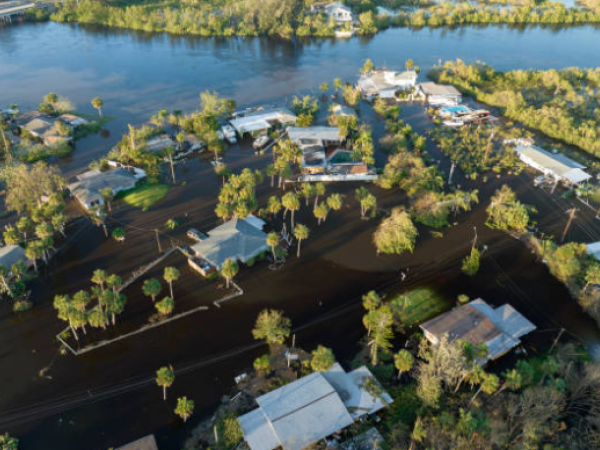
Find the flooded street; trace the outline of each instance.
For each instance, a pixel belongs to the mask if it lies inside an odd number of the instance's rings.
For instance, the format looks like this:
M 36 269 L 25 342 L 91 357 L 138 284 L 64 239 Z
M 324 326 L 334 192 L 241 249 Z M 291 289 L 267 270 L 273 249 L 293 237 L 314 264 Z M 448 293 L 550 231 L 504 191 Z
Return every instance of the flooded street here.
M 580 338 L 592 353 L 599 352 L 600 332 L 565 289 L 520 241 L 484 226 L 489 198 L 504 182 L 510 185 L 523 202 L 536 206 L 538 227 L 548 235 L 561 236 L 570 202 L 533 186 L 531 173 L 468 182 L 457 172 L 454 179 L 464 189 L 479 188 L 480 203 L 471 213 L 458 215 L 457 225 L 443 230 L 444 238 L 435 238 L 422 225 L 415 252 L 397 257 L 377 256 L 371 237 L 380 219 L 361 220 L 353 184 L 329 184 L 327 190 L 345 195 L 343 210 L 333 211 L 320 227 L 304 203 L 296 219 L 312 229 L 300 259 L 292 251 L 282 270 L 270 271 L 264 261 L 242 269 L 236 280 L 245 293 L 218 308 L 213 307 L 79 356 L 58 354 L 59 346 L 54 336 L 64 328 L 52 307 L 53 296 L 89 288 L 91 273 L 100 267 L 127 280 L 135 270 L 159 257 L 154 230 L 159 227 L 163 246 L 191 244 L 184 234 L 190 226 L 206 232 L 220 223 L 213 211 L 221 183 L 209 161 L 211 155 L 199 155 L 176 167 L 179 185 L 171 188 L 166 198 L 144 212 L 120 202 L 112 213 L 109 224 L 126 228 L 127 238 L 123 245 L 105 237 L 102 230 L 79 218 L 66 231 L 77 238 L 58 256 L 33 285 L 34 309 L 16 317 L 5 303 L 0 306 L 0 431 L 9 430 L 29 449 L 65 448 L 70 449 L 106 449 L 154 432 L 161 450 L 179 450 L 187 434 L 231 389 L 234 378 L 267 349 L 250 337 L 255 317 L 264 307 L 281 309 L 292 321 L 299 345 L 310 351 L 318 343 L 332 347 L 343 363 L 352 357 L 363 334 L 361 296 L 371 288 L 384 292 L 428 285 L 452 301 L 460 294 L 481 297 L 492 304 L 510 303 L 539 327 L 530 339 L 532 349 L 554 339 L 563 327 L 571 337 Z M 191 111 L 198 107 L 199 91 L 210 90 L 235 99 L 239 105 L 288 102 L 294 94 L 317 93 L 318 85 L 337 77 L 352 81 L 366 57 L 391 68 L 401 68 L 409 57 L 425 72 L 440 59 L 483 60 L 498 69 L 600 66 L 600 43 L 592 26 L 555 31 L 538 27 L 524 30 L 496 27 L 449 30 L 390 30 L 368 39 L 284 42 L 268 39 L 212 39 L 177 37 L 47 23 L 0 28 L 0 105 L 18 102 L 22 110 L 34 108 L 49 90 L 70 98 L 82 112 L 92 113 L 91 97 L 103 97 L 106 115 L 116 116 L 103 133 L 82 139 L 71 157 L 57 162 L 68 178 L 106 154 L 130 124 L 140 125 L 161 108 Z M 600 240 L 600 223 L 593 212 L 582 205 L 567 239 L 584 242 Z M 247 142 L 228 148 L 224 162 L 233 169 L 264 168 L 272 157 L 254 155 Z M 470 249 L 474 226 L 480 243 L 487 246 L 478 275 L 470 278 L 460 272 L 461 261 Z M 401 117 L 421 134 L 432 126 L 421 105 L 402 105 Z M 156 368 L 170 364 L 176 369 L 176 380 L 165 403 L 154 380 Z M 196 412 L 185 425 L 172 414 L 174 398 L 185 394 L 196 401 Z M 403 192 L 369 186 L 383 211 L 406 202 Z M 361 105 L 360 119 L 373 125 L 376 142 L 384 127 L 368 105 Z M 449 161 L 429 142 L 427 149 L 447 176 Z M 166 220 L 189 216 L 175 232 L 165 231 Z M 261 206 L 273 192 L 266 180 L 257 191 Z M 377 150 L 377 165 L 385 163 L 386 155 Z M 401 282 L 399 272 L 410 267 L 409 276 Z

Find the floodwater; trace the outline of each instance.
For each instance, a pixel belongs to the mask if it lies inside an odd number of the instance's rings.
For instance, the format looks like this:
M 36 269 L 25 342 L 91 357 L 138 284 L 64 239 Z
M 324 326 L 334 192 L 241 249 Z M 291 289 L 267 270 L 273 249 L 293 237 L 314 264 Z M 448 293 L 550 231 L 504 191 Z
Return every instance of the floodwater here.
M 465 188 L 479 188 L 481 205 L 470 213 L 457 216 L 457 226 L 444 230 L 444 238 L 436 239 L 422 226 L 415 253 L 398 257 L 377 256 L 370 238 L 379 220 L 361 221 L 352 185 L 328 185 L 328 191 L 345 194 L 345 205 L 318 227 L 310 208 L 303 207 L 296 219 L 312 228 L 300 259 L 291 254 L 283 269 L 271 272 L 264 263 L 242 270 L 236 280 L 246 294 L 218 308 L 211 308 L 78 357 L 59 355 L 54 335 L 64 327 L 52 309 L 52 296 L 88 287 L 92 271 L 101 267 L 126 279 L 137 269 L 158 256 L 153 229 L 160 228 L 163 246 L 186 242 L 185 231 L 190 226 L 206 232 L 219 223 L 213 212 L 220 183 L 206 157 L 199 156 L 177 167 L 178 186 L 172 188 L 166 198 L 145 213 L 121 204 L 112 213 L 111 226 L 124 225 L 128 236 L 122 245 L 104 237 L 103 231 L 79 219 L 69 227 L 73 242 L 33 284 L 34 309 L 17 317 L 4 305 L 0 305 L 0 430 L 20 436 L 24 448 L 104 449 L 155 432 L 161 449 L 180 449 L 185 436 L 231 389 L 234 377 L 266 350 L 250 338 L 254 318 L 263 307 L 281 308 L 294 324 L 298 344 L 310 350 L 318 343 L 331 346 L 342 361 L 350 359 L 362 334 L 360 296 L 370 289 L 389 290 L 428 284 L 451 299 L 462 293 L 497 304 L 510 302 L 539 326 L 530 339 L 532 351 L 555 337 L 563 327 L 594 351 L 600 339 L 597 327 L 580 309 L 565 290 L 519 241 L 484 226 L 487 199 L 503 183 L 509 183 L 525 202 L 537 206 L 539 228 L 558 237 L 565 224 L 569 202 L 532 187 L 530 174 L 468 183 L 458 172 L 454 179 Z M 162 107 L 187 111 L 197 108 L 199 91 L 213 90 L 236 99 L 240 106 L 265 102 L 282 103 L 297 93 L 316 93 L 319 84 L 337 77 L 352 81 L 364 59 L 371 57 L 377 64 L 400 68 L 409 57 L 425 71 L 440 59 L 484 60 L 499 69 L 600 66 L 600 43 L 592 26 L 556 30 L 541 28 L 521 30 L 499 27 L 452 30 L 390 30 L 369 39 L 282 42 L 270 39 L 201 39 L 45 23 L 0 29 L 0 106 L 17 101 L 23 110 L 36 105 L 49 90 L 69 97 L 82 111 L 94 113 L 88 102 L 97 95 L 104 99 L 105 113 L 116 117 L 102 134 L 85 138 L 60 165 L 69 176 L 106 153 L 130 123 L 141 124 Z M 224 161 L 234 169 L 265 167 L 271 156 L 256 157 L 246 144 L 229 148 Z M 600 239 L 600 228 L 592 212 L 582 207 L 567 239 L 586 241 Z M 475 226 L 480 245 L 486 245 L 480 274 L 471 279 L 460 273 L 460 261 L 469 251 Z M 177 376 L 166 403 L 153 379 L 156 368 L 172 363 Z M 172 414 L 175 399 L 183 394 L 196 400 L 196 413 L 185 425 Z M 431 126 L 420 105 L 403 106 L 402 117 L 420 132 Z M 403 193 L 372 188 L 383 210 L 405 203 Z M 384 128 L 366 104 L 359 113 L 380 134 Z M 163 225 L 169 218 L 181 218 L 187 213 L 189 220 L 179 229 L 168 233 Z M 448 171 L 448 160 L 429 143 L 428 149 L 443 171 Z M 257 191 L 262 204 L 273 192 L 266 181 Z M 410 268 L 408 278 L 401 283 L 399 272 Z M 386 158 L 378 152 L 378 163 Z

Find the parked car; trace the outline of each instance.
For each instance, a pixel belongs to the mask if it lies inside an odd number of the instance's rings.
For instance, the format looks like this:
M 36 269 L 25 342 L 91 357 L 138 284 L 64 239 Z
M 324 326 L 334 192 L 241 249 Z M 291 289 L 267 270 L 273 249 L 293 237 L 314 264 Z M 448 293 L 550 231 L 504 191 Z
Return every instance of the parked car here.
M 202 241 L 206 239 L 207 239 L 208 236 L 194 228 L 190 228 L 187 232 L 187 236 L 191 239 L 198 241 Z
M 257 138 L 252 144 L 254 149 L 259 150 L 267 146 L 271 140 L 269 136 L 264 135 Z
M 223 135 L 226 140 L 231 144 L 236 144 L 237 142 L 237 137 L 235 131 L 231 125 L 224 125 L 221 129 Z

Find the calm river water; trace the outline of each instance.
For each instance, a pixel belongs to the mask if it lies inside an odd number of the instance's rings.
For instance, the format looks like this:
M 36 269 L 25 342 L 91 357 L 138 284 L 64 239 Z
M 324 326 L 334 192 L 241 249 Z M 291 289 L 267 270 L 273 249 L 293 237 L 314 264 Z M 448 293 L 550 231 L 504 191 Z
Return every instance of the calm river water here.
M 51 308 L 52 295 L 90 287 L 87 278 L 99 266 L 126 277 L 140 265 L 155 258 L 154 236 L 142 230 L 162 227 L 166 220 L 189 211 L 192 225 L 204 230 L 215 225 L 214 200 L 220 184 L 208 162 L 196 158 L 179 170 L 177 178 L 188 186 L 173 188 L 166 200 L 144 214 L 125 206 L 113 213 L 113 219 L 138 227 L 139 232 L 128 231 L 127 243 L 120 247 L 91 226 L 34 287 L 35 308 L 23 316 L 14 316 L 5 305 L 0 305 L 0 432 L 9 431 L 21 437 L 25 448 L 104 449 L 155 431 L 162 450 L 182 448 L 181 441 L 203 414 L 208 413 L 232 385 L 232 378 L 259 354 L 260 350 L 243 351 L 249 343 L 253 319 L 263 307 L 283 308 L 297 326 L 315 324 L 299 332 L 299 343 L 309 348 L 317 342 L 333 347 L 341 358 L 351 356 L 362 333 L 357 299 L 369 289 L 397 284 L 399 268 L 411 266 L 415 285 L 433 283 L 452 299 L 459 293 L 486 298 L 494 304 L 509 301 L 540 325 L 538 339 L 552 339 L 563 325 L 592 347 L 599 341 L 595 324 L 575 305 L 562 285 L 555 281 L 521 244 L 502 234 L 486 230 L 484 205 L 447 231 L 443 240 L 435 240 L 423 229 L 415 254 L 390 259 L 376 256 L 370 239 L 377 221 L 359 221 L 355 205 L 333 215 L 317 231 L 316 223 L 300 259 L 290 258 L 283 271 L 274 272 L 259 268 L 243 271 L 238 278 L 247 294 L 221 310 L 210 310 L 81 357 L 59 356 L 53 337 L 62 327 Z M 351 81 L 366 58 L 391 68 L 401 68 L 409 57 L 425 72 L 440 59 L 482 60 L 500 70 L 600 66 L 600 40 L 594 26 L 555 30 L 537 27 L 522 30 L 500 27 L 422 30 L 395 29 L 367 39 L 284 42 L 272 39 L 178 37 L 48 23 L 19 25 L 0 29 L 0 108 L 16 101 L 23 111 L 35 107 L 50 90 L 70 98 L 81 112 L 94 113 L 89 101 L 98 95 L 104 99 L 104 113 L 116 117 L 102 134 L 85 138 L 70 157 L 59 163 L 68 176 L 107 152 L 130 123 L 141 124 L 160 108 L 192 110 L 198 106 L 199 91 L 213 90 L 236 99 L 239 106 L 267 102 L 280 103 L 299 93 L 316 93 L 319 84 L 337 77 Z M 533 190 L 528 179 L 515 177 L 509 181 L 523 199 L 538 206 L 540 224 L 557 236 L 565 222 L 564 205 Z M 480 275 L 468 281 L 458 271 L 476 224 L 480 241 L 491 246 Z M 156 368 L 171 362 L 179 371 L 168 402 L 163 402 L 152 378 Z M 173 401 L 180 394 L 196 399 L 197 414 L 185 426 L 172 416 Z M 245 166 L 262 167 L 267 162 L 239 148 L 230 148 L 225 159 L 235 169 Z M 577 239 L 599 239 L 600 233 L 591 213 L 580 212 L 592 217 L 572 227 Z M 406 107 L 404 116 L 419 132 L 428 124 L 421 107 Z M 376 191 L 381 208 L 392 208 L 404 199 L 397 192 Z M 481 186 L 482 198 L 492 193 L 500 180 Z M 298 220 L 314 221 L 310 212 L 300 211 Z M 354 185 L 338 188 L 352 199 Z M 329 320 L 314 323 L 326 313 L 335 314 Z M 259 194 L 263 202 L 269 190 L 263 187 Z M 174 237 L 185 239 L 183 226 Z

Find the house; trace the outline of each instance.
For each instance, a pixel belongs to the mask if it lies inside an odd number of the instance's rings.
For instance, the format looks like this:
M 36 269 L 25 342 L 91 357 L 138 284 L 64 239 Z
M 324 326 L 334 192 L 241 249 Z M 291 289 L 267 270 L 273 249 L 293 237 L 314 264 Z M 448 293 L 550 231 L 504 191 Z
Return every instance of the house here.
M 20 130 L 24 131 L 30 135 L 43 141 L 44 145 L 49 146 L 71 141 L 73 137 L 67 136 L 60 136 L 56 127 L 57 118 L 43 114 L 38 111 L 32 111 L 34 112 L 27 113 L 19 117 L 15 120 L 15 124 Z
M 372 100 L 377 97 L 386 98 L 395 98 L 397 92 L 401 90 L 404 91 L 412 90 L 416 85 L 418 74 L 414 71 L 395 72 L 382 69 L 376 69 L 370 73 L 361 77 L 357 82 L 357 86 L 363 97 L 368 100 Z
M 25 254 L 25 250 L 21 247 L 17 245 L 6 245 L 0 248 L 0 265 L 8 269 L 9 271 L 12 266 L 20 261 L 27 262 L 28 260 Z
M 71 114 L 62 114 L 62 115 L 58 117 L 58 119 L 67 125 L 72 129 L 74 130 L 83 125 L 88 125 L 89 121 L 81 117 Z
M 158 448 L 154 435 L 151 434 L 123 446 L 114 449 L 116 450 L 158 450 Z
M 331 110 L 336 117 L 351 117 L 349 116 L 357 117 L 356 112 L 354 109 L 344 105 L 336 104 L 332 107 L 332 110 Z
M 296 124 L 297 116 L 292 113 L 289 109 L 283 107 L 279 108 L 262 109 L 239 113 L 236 117 L 229 122 L 241 138 L 247 133 L 254 137 L 265 134 L 272 128 L 283 128 Z
M 175 139 L 170 136 L 166 134 L 160 134 L 162 135 L 155 136 L 151 138 L 146 141 L 141 149 L 145 152 L 152 153 L 157 153 L 163 151 L 167 148 L 171 148 L 176 151 L 179 150 L 179 145 Z
M 592 177 L 582 169 L 587 168 L 562 154 L 558 153 L 554 154 L 534 145 L 518 145 L 514 148 L 519 157 L 524 163 L 548 176 L 552 177 L 557 182 L 562 181 L 570 185 L 579 184 L 588 180 Z
M 506 304 L 497 308 L 493 308 L 481 299 L 476 299 L 465 305 L 453 309 L 424 323 L 420 327 L 423 331 L 425 336 L 432 344 L 437 345 L 443 336 L 447 336 L 449 342 L 462 340 L 477 345 L 483 343 L 488 347 L 488 355 L 487 360 L 494 360 L 520 344 L 520 338 L 537 328 L 510 305 Z
M 340 2 L 319 2 L 311 4 L 311 13 L 322 13 L 331 19 L 338 23 L 352 22 L 354 18 L 351 8 L 347 6 Z
M 462 95 L 454 86 L 437 84 L 433 82 L 420 83 L 418 87 L 420 95 L 431 105 L 437 105 L 454 106 L 460 104 L 462 100 Z
M 348 373 L 337 362 L 328 372 L 315 372 L 274 390 L 257 398 L 258 408 L 238 418 L 245 439 L 251 450 L 273 450 L 280 447 L 284 450 L 301 450 L 349 426 L 362 417 L 375 413 L 391 403 L 392 399 L 381 387 L 370 371 L 364 366 Z
M 291 142 L 299 146 L 303 154 L 301 164 L 302 172 L 306 174 L 311 174 L 324 173 L 327 167 L 326 148 L 340 146 L 344 139 L 339 136 L 339 127 L 314 126 L 316 127 L 292 127 L 288 129 L 288 136 Z
M 220 270 L 227 259 L 232 259 L 245 263 L 252 258 L 269 249 L 266 242 L 267 234 L 262 231 L 263 221 L 250 215 L 247 219 L 233 219 L 215 228 L 208 233 L 208 238 L 199 242 L 191 247 L 197 257 L 208 262 Z
M 105 203 L 101 191 L 109 187 L 113 194 L 126 190 L 134 188 L 139 180 L 145 178 L 146 174 L 144 170 L 131 167 L 117 167 L 113 169 L 105 172 L 94 169 L 83 173 L 76 177 L 78 180 L 68 185 L 71 194 L 88 210 L 101 206 Z

